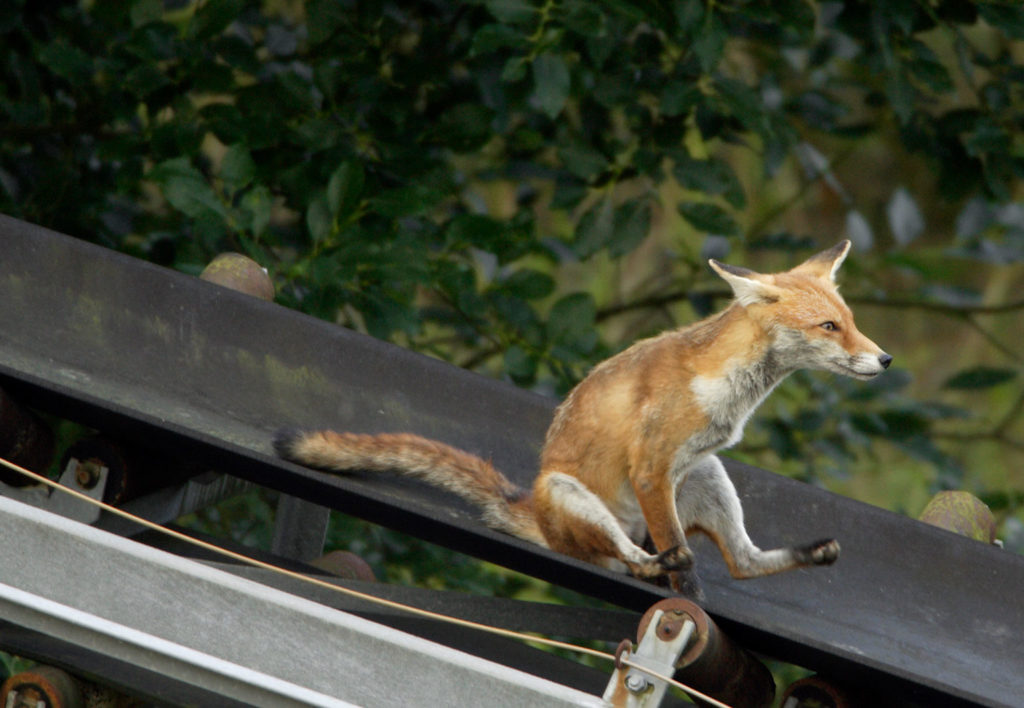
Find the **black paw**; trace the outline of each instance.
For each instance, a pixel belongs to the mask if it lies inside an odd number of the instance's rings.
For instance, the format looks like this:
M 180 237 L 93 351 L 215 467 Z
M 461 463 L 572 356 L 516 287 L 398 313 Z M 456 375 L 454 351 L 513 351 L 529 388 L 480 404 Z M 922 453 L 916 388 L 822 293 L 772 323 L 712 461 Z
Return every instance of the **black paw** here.
M 798 560 L 802 563 L 808 565 L 830 565 L 838 559 L 840 552 L 840 547 L 838 543 L 835 539 L 825 539 L 809 544 L 806 546 L 795 549 Z
M 656 557 L 656 562 L 661 569 L 665 572 L 678 571 L 686 571 L 692 568 L 694 564 L 694 557 L 692 551 L 687 547 L 683 545 L 679 545 L 659 553 Z
M 706 599 L 698 576 L 694 568 L 684 572 L 674 572 L 669 575 L 671 589 L 697 604 L 702 604 Z
M 677 546 L 652 556 L 642 562 L 629 564 L 630 573 L 638 578 L 649 580 L 664 578 L 670 573 L 678 571 L 686 571 L 693 567 L 694 558 L 690 549 L 684 546 Z

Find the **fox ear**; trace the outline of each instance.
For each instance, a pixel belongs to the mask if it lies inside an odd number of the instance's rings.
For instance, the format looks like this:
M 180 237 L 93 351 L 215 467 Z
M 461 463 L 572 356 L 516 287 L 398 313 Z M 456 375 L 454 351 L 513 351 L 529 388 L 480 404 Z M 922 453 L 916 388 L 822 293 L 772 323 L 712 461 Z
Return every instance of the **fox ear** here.
M 843 240 L 835 246 L 813 256 L 792 270 L 834 281 L 836 272 L 845 259 L 851 247 L 851 241 Z
M 779 294 L 776 288 L 763 280 L 764 276 L 745 268 L 730 265 L 711 259 L 709 263 L 713 270 L 730 285 L 738 302 L 744 306 L 760 303 L 767 303 L 776 302 L 779 298 Z

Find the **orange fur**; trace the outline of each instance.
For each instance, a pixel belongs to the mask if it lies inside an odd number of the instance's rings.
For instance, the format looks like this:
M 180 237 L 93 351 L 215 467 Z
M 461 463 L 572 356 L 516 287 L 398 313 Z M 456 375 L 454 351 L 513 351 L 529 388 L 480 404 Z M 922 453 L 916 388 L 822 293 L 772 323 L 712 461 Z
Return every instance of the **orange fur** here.
M 330 469 L 396 470 L 456 493 L 483 507 L 486 524 L 581 559 L 609 566 L 623 565 L 641 578 L 668 574 L 676 588 L 693 558 L 686 544 L 686 530 L 701 530 L 715 539 L 734 577 L 749 577 L 782 571 L 799 565 L 832 563 L 839 554 L 835 541 L 762 551 L 747 537 L 738 497 L 714 451 L 737 442 L 748 416 L 780 380 L 797 368 L 818 368 L 860 378 L 871 378 L 888 366 L 891 358 L 857 330 L 852 315 L 832 282 L 850 247 L 845 241 L 782 274 L 762 274 L 712 261 L 712 268 L 732 286 L 737 298 L 725 311 L 692 325 L 639 342 L 595 367 L 556 410 L 541 457 L 541 467 L 530 496 L 520 490 L 484 460 L 446 445 L 411 435 L 366 436 L 328 432 L 283 434 L 276 443 L 280 455 L 304 464 Z M 653 555 L 639 547 L 648 533 L 658 552 Z

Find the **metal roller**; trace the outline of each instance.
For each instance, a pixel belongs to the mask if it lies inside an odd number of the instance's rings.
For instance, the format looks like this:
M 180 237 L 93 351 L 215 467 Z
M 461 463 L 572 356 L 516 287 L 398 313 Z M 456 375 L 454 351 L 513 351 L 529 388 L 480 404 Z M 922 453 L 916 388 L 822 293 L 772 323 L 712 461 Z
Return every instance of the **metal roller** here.
M 997 544 L 996 535 L 997 522 L 989 507 L 977 497 L 966 491 L 944 491 L 936 494 L 928 503 L 919 517 L 921 521 L 985 543 Z
M 199 277 L 204 280 L 268 301 L 274 301 L 275 289 L 272 280 L 265 269 L 260 266 L 257 262 L 241 254 L 228 252 L 220 254 L 213 259 L 202 272 Z
M 179 464 L 177 460 L 170 460 L 164 455 L 142 450 L 101 436 L 82 438 L 67 449 L 62 457 L 61 469 L 65 470 L 73 460 L 77 466 L 73 480 L 83 489 L 91 489 L 96 483 L 103 469 L 107 470 L 106 486 L 103 492 L 103 501 L 116 506 L 150 491 L 183 481 L 198 471 Z
M 731 641 L 699 606 L 681 597 L 664 599 L 651 606 L 640 620 L 637 637 L 643 637 L 648 625 L 658 610 L 663 611 L 657 629 L 657 637 L 670 636 L 680 624 L 688 620 L 694 623 L 695 629 L 689 642 L 676 662 L 676 679 L 735 708 L 761 708 L 771 705 L 775 690 L 774 680 L 769 670 L 751 654 Z
M 811 676 L 793 682 L 784 690 L 780 703 L 780 708 L 867 708 L 871 706 L 885 705 L 878 696 L 869 698 L 842 685 L 820 676 Z
M 40 665 L 9 677 L 0 688 L 0 697 L 7 708 L 84 708 L 85 704 L 82 691 L 76 680 L 66 672 L 51 666 Z

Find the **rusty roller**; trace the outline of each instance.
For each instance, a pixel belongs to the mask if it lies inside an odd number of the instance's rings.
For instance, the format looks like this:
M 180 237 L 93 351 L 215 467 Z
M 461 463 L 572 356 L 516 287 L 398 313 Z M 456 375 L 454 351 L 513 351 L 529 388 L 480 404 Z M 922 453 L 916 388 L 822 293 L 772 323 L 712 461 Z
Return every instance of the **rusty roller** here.
M 49 426 L 33 413 L 23 407 L 0 388 L 0 457 L 40 474 L 45 473 L 54 455 L 54 436 Z M 32 480 L 12 470 L 3 467 L 0 471 L 0 481 L 12 486 L 26 486 L 34 483 Z
M 76 464 L 75 482 L 84 489 L 89 489 L 96 485 L 102 467 L 108 468 L 108 475 L 102 501 L 111 504 L 118 505 L 151 491 L 183 481 L 197 471 L 157 453 L 146 451 L 100 436 L 81 439 L 65 450 L 60 467 L 64 471 L 73 459 Z
M 664 639 L 670 637 L 686 619 L 692 620 L 695 626 L 694 635 L 676 663 L 676 679 L 735 708 L 764 708 L 771 705 L 775 691 L 774 680 L 769 670 L 751 654 L 732 642 L 699 606 L 681 597 L 665 599 L 651 606 L 641 619 L 638 630 L 638 640 L 643 637 L 649 623 L 658 610 L 664 612 L 657 628 L 657 637 Z
M 780 708 L 865 708 L 884 704 L 876 698 L 871 701 L 861 694 L 837 683 L 819 676 L 810 676 L 791 683 L 784 691 L 780 703 Z
M 7 708 L 84 708 L 85 704 L 82 691 L 76 680 L 66 672 L 51 666 L 39 665 L 29 670 L 18 673 L 9 677 L 0 688 L 0 694 Z
M 273 301 L 275 294 L 274 285 L 266 270 L 253 260 L 239 253 L 226 252 L 218 255 L 206 266 L 199 277 L 204 280 L 245 293 L 264 300 Z
M 349 551 L 335 550 L 311 561 L 310 564 L 333 575 L 346 579 L 368 581 L 375 581 L 376 577 L 370 565 L 359 556 Z
M 996 521 L 989 507 L 978 498 L 966 491 L 943 491 L 935 495 L 926 506 L 919 517 L 919 520 L 970 538 L 992 544 L 996 542 Z

